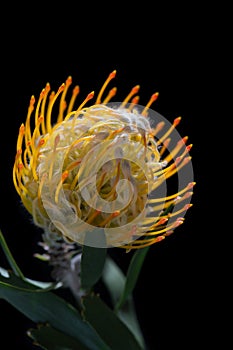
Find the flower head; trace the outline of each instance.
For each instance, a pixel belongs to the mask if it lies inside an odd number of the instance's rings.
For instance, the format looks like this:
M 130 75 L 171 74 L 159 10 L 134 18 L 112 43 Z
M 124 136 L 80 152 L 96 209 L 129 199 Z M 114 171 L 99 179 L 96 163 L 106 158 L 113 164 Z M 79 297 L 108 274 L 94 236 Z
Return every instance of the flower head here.
M 85 99 L 78 107 L 74 107 L 79 90 L 78 86 L 74 87 L 72 95 L 68 98 L 69 88 L 72 82 L 71 76 L 60 87 L 57 92 L 51 92 L 49 82 L 43 89 L 36 104 L 34 96 L 31 97 L 26 122 L 20 126 L 17 144 L 17 151 L 13 171 L 14 185 L 25 207 L 33 217 L 35 224 L 49 232 L 70 241 L 95 246 L 122 247 L 128 249 L 145 247 L 162 240 L 183 222 L 185 213 L 191 205 L 190 201 L 193 185 L 189 152 L 192 145 L 186 145 L 188 137 L 180 138 L 176 130 L 181 118 L 176 118 L 172 124 L 156 112 L 151 111 L 150 107 L 157 98 L 159 93 L 154 93 L 144 107 L 138 105 L 138 95 L 139 85 L 134 87 L 120 104 L 110 102 L 116 93 L 116 88 L 111 89 L 104 98 L 106 88 L 115 75 L 114 70 L 105 81 L 93 104 L 87 106 L 94 97 L 94 92 L 90 92 Z M 167 184 L 169 177 L 177 178 L 178 173 L 179 189 L 172 193 Z M 189 170 L 180 180 L 179 175 L 189 163 Z

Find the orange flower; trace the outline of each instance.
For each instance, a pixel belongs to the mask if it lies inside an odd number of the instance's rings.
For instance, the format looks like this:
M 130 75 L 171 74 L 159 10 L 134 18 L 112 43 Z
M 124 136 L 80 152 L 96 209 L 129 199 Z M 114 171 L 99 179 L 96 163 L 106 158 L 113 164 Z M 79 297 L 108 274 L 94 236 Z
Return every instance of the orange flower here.
M 49 82 L 43 89 L 36 104 L 34 96 L 31 97 L 25 124 L 20 125 L 17 143 L 17 151 L 13 171 L 13 179 L 15 187 L 25 207 L 33 217 L 34 223 L 48 233 L 57 235 L 71 242 L 96 246 L 121 247 L 128 249 L 142 248 L 162 240 L 183 222 L 185 213 L 191 206 L 190 201 L 193 185 L 191 159 L 189 152 L 193 145 L 186 145 L 188 137 L 181 138 L 175 129 L 182 118 L 176 118 L 172 124 L 150 108 L 152 104 L 158 97 L 158 93 L 154 93 L 145 106 L 138 105 L 139 84 L 133 88 L 121 103 L 110 102 L 116 93 L 116 88 L 111 89 L 104 98 L 107 85 L 117 75 L 114 70 L 105 81 L 93 104 L 87 106 L 94 97 L 94 92 L 90 92 L 82 103 L 76 108 L 74 107 L 79 90 L 78 86 L 74 87 L 72 95 L 68 98 L 69 88 L 72 83 L 71 76 L 56 92 L 51 92 Z M 177 189 L 172 194 L 167 180 L 172 177 L 175 179 Z M 87 233 L 96 238 L 91 241 L 86 241 Z M 104 232 L 105 241 L 97 239 Z

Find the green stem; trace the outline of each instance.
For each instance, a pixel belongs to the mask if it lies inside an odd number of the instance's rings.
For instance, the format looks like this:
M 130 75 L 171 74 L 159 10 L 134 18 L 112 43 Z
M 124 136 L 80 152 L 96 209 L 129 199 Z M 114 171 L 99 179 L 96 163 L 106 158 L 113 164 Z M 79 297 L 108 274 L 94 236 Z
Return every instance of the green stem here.
M 8 262 L 16 276 L 21 277 L 19 278 L 25 279 L 25 278 L 22 272 L 18 266 L 10 251 L 2 233 L 0 229 L 0 245 L 1 245 L 4 252 L 6 256 Z

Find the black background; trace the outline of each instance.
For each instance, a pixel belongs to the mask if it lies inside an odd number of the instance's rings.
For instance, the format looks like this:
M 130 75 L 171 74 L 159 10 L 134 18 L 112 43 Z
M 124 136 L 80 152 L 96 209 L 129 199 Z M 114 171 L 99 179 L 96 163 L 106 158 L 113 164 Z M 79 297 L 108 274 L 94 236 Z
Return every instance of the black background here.
M 162 23 L 158 24 L 159 12 L 144 22 L 140 10 L 128 23 L 124 14 L 112 22 L 111 15 L 93 21 L 87 15 L 80 24 L 80 13 L 71 17 L 73 9 L 64 6 L 64 18 L 47 11 L 39 15 L 36 8 L 25 17 L 15 16 L 14 21 L 7 10 L 8 24 L 12 20 L 15 29 L 3 28 L 1 73 L 2 87 L 1 97 L 0 178 L 1 208 L 0 227 L 17 262 L 26 276 L 34 279 L 49 280 L 47 265 L 33 258 L 41 232 L 31 223 L 31 219 L 22 208 L 17 194 L 13 186 L 12 173 L 18 129 L 21 123 L 25 121 L 29 101 L 32 94 L 37 96 L 48 81 L 55 90 L 71 74 L 74 84 L 80 84 L 80 102 L 92 89 L 97 92 L 110 72 L 116 69 L 118 73 L 112 86 L 118 86 L 118 93 L 114 100 L 120 102 L 134 85 L 140 84 L 140 103 L 145 104 L 152 93 L 159 91 L 160 96 L 152 108 L 171 121 L 181 114 L 182 120 L 178 130 L 182 136 L 188 135 L 193 147 L 191 152 L 196 184 L 192 200 L 193 206 L 186 215 L 184 224 L 177 229 L 174 234 L 162 242 L 151 247 L 144 264 L 134 294 L 139 319 L 150 350 L 185 349 L 202 348 L 207 340 L 207 329 L 210 303 L 207 288 L 210 271 L 210 262 L 205 258 L 208 252 L 206 222 L 205 218 L 208 211 L 208 183 L 205 175 L 209 166 L 206 134 L 211 118 L 207 111 L 208 98 L 209 52 L 209 32 L 200 30 L 205 16 L 197 13 L 196 18 L 174 14 L 171 21 L 165 14 Z M 0 300 L 0 335 L 2 349 L 37 349 L 27 337 L 26 330 L 35 325 L 5 301 Z M 126 269 L 128 259 L 124 252 L 120 250 L 114 253 L 122 268 Z M 8 267 L 2 252 L 0 250 L 0 266 Z

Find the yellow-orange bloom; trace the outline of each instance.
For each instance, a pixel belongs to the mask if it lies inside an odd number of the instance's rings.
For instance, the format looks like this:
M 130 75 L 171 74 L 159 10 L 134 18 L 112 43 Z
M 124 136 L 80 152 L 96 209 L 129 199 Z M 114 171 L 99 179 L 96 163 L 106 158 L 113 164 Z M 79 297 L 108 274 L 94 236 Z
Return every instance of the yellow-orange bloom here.
M 180 116 L 171 124 L 156 113 L 155 120 L 150 115 L 150 107 L 157 98 L 159 93 L 154 93 L 145 106 L 138 106 L 138 85 L 133 88 L 121 103 L 110 102 L 116 93 L 116 88 L 111 89 L 104 97 L 109 82 L 115 77 L 116 71 L 113 71 L 105 81 L 93 104 L 87 106 L 94 97 L 94 92 L 90 92 L 82 103 L 76 108 L 74 107 L 79 90 L 78 86 L 74 87 L 73 92 L 68 99 L 69 89 L 72 82 L 71 76 L 56 92 L 51 91 L 49 82 L 42 91 L 36 104 L 34 96 L 31 97 L 25 124 L 20 125 L 17 143 L 17 151 L 13 171 L 13 179 L 15 187 L 25 207 L 32 216 L 36 225 L 71 242 L 96 246 L 121 247 L 128 249 L 142 248 L 162 240 L 183 222 L 185 213 L 190 206 L 193 185 L 191 168 L 182 179 L 180 188 L 171 194 L 166 181 L 171 177 L 176 178 L 187 164 L 191 163 L 189 153 L 192 145 L 186 145 L 188 137 L 178 138 L 176 128 L 180 121 Z M 100 232 L 104 232 L 106 241 L 100 243 L 97 238 L 88 244 L 86 240 L 87 232 L 98 238 Z M 175 145 L 172 141 L 174 135 Z

